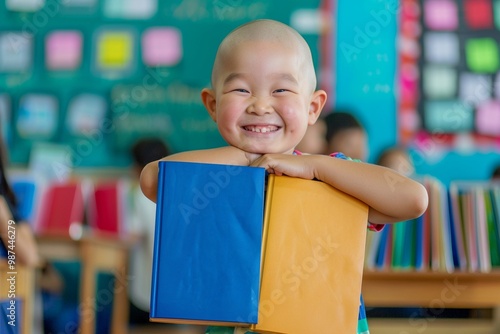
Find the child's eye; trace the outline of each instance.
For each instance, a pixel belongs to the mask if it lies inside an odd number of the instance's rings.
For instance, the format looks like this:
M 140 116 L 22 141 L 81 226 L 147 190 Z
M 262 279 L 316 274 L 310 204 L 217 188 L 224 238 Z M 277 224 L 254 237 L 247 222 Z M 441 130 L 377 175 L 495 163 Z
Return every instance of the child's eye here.
M 235 89 L 234 89 L 231 91 L 243 93 L 247 93 L 249 92 L 245 89 L 239 88 Z
M 289 91 L 288 89 L 277 89 L 273 92 L 277 93 L 281 93 Z

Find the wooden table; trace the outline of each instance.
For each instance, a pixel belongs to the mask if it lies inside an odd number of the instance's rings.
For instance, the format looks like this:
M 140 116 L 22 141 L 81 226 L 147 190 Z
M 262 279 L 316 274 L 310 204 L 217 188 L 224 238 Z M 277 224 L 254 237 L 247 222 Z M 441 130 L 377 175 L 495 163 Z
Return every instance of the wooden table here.
M 95 332 L 96 309 L 99 302 L 99 291 L 96 291 L 97 279 L 97 273 L 102 272 L 112 273 L 115 277 L 115 284 L 113 288 L 113 308 L 111 329 L 113 334 L 120 334 L 127 333 L 129 308 L 127 275 L 128 271 L 128 250 L 131 244 L 126 240 L 95 235 L 85 235 L 82 239 L 75 240 L 65 237 L 39 236 L 37 241 L 41 252 L 44 257 L 51 260 L 80 260 L 82 265 L 79 316 L 80 314 L 80 334 L 91 334 Z

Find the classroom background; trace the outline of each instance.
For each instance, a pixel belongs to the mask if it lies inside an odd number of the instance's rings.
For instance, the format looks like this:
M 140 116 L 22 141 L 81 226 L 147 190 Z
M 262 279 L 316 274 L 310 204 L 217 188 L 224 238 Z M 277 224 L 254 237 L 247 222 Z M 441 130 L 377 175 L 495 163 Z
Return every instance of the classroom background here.
M 472 266 L 459 260 L 461 255 L 470 260 L 466 240 L 462 246 L 452 226 L 464 214 L 456 211 L 452 195 L 469 191 L 463 181 L 487 185 L 494 167 L 500 165 L 500 3 L 496 0 L 289 0 L 285 1 L 197 0 L 8 0 L 0 2 L 0 127 L 9 152 L 9 166 L 19 179 L 34 174 L 47 180 L 64 181 L 77 174 L 99 178 L 119 176 L 128 177 L 132 159 L 129 151 L 137 139 L 156 136 L 162 138 L 173 152 L 225 145 L 199 99 L 200 90 L 210 85 L 210 73 L 217 46 L 228 31 L 250 20 L 268 17 L 289 24 L 305 37 L 311 48 L 318 76 L 318 84 L 329 96 L 324 114 L 336 109 L 350 109 L 366 128 L 369 140 L 369 162 L 373 162 L 385 148 L 402 145 L 409 151 L 418 175 L 427 176 L 429 185 L 442 201 L 434 206 L 446 222 L 432 254 L 442 254 L 442 261 L 428 259 L 423 268 L 449 273 L 458 268 L 469 268 L 473 273 L 490 272 L 498 266 L 500 208 L 494 209 L 496 198 L 493 194 L 487 212 L 492 214 L 493 236 L 484 235 L 492 249 L 476 249 L 476 256 L 490 254 Z M 369 258 L 372 269 L 385 266 L 389 260 L 377 250 L 377 258 Z M 417 227 L 410 227 L 412 232 L 394 231 L 409 237 L 417 233 Z M 449 246 L 439 252 L 439 240 Z
M 411 148 L 418 173 L 434 175 L 446 184 L 455 179 L 486 180 L 494 165 L 500 163 L 498 155 L 500 130 L 497 78 L 498 64 L 498 23 L 496 2 L 442 1 L 364 1 L 360 4 L 343 1 L 291 1 L 284 6 L 281 2 L 206 1 L 124 1 L 53 1 L 34 0 L 30 1 L 7 1 L 0 8 L 0 117 L 4 136 L 8 142 L 13 165 L 25 166 L 40 151 L 59 152 L 62 165 L 72 169 L 90 168 L 126 167 L 130 160 L 127 154 L 132 142 L 141 136 L 162 135 L 175 152 L 224 145 L 198 99 L 200 89 L 208 85 L 212 61 L 218 44 L 227 31 L 248 20 L 269 17 L 289 23 L 305 37 L 312 49 L 322 88 L 328 91 L 330 108 L 349 108 L 357 115 L 368 131 L 371 163 L 388 146 L 402 144 Z

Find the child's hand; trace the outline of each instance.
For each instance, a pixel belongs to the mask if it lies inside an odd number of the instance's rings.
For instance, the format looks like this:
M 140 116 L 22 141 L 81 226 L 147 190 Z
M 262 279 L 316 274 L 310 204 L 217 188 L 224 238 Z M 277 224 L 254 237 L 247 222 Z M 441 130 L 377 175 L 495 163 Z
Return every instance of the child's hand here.
M 311 155 L 301 155 L 301 156 L 286 154 L 265 154 L 255 160 L 251 164 L 251 166 L 260 167 L 264 167 L 267 172 L 278 175 L 285 175 L 293 177 L 298 177 L 306 179 L 314 179 L 315 177 L 313 165 L 311 159 L 315 157 Z

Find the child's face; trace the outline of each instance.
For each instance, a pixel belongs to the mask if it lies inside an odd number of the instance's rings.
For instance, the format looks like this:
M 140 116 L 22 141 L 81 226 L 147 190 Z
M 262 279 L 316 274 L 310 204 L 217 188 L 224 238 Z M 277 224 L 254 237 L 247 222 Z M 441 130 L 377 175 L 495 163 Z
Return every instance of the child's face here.
M 326 92 L 314 92 L 302 56 L 289 46 L 284 46 L 279 43 L 268 41 L 248 41 L 240 43 L 225 56 L 214 84 L 213 91 L 205 90 L 202 97 L 211 116 L 217 123 L 220 133 L 229 144 L 251 153 L 291 153 L 304 136 L 308 125 L 315 122 L 326 99 Z

